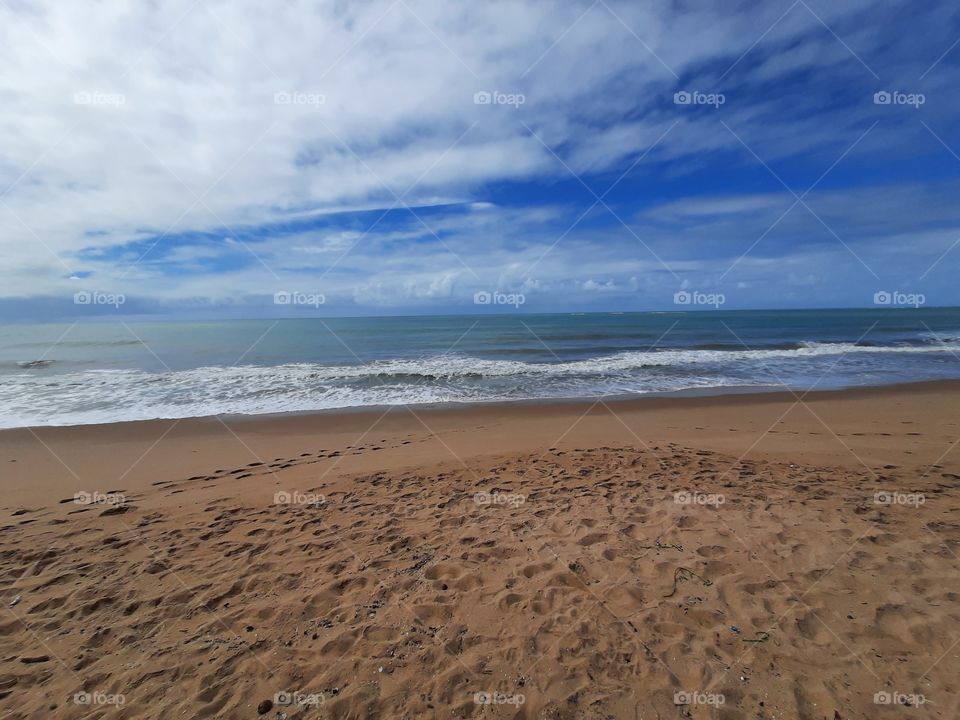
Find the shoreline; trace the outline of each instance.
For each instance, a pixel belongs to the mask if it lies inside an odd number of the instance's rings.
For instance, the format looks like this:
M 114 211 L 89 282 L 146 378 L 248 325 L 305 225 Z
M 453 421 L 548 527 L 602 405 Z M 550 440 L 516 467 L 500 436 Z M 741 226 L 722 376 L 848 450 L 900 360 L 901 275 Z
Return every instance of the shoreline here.
M 352 406 L 311 410 L 299 410 L 245 414 L 224 414 L 55 425 L 35 425 L 0 428 L 0 441 L 5 435 L 26 431 L 67 431 L 85 428 L 104 428 L 130 426 L 145 426 L 170 423 L 199 423 L 224 421 L 243 425 L 298 419 L 369 416 L 374 417 L 410 410 L 418 414 L 435 414 L 487 412 L 502 412 L 514 409 L 522 412 L 545 408 L 557 408 L 574 411 L 601 403 L 629 409 L 633 406 L 701 402 L 708 406 L 736 402 L 741 398 L 773 402 L 799 397 L 811 398 L 848 395 L 852 397 L 902 393 L 950 391 L 960 389 L 960 379 L 952 380 L 925 380 L 905 383 L 817 389 L 805 391 L 784 389 L 780 386 L 727 386 L 712 388 L 691 388 L 672 391 L 658 391 L 579 398 L 544 398 L 463 402 L 455 401 L 436 403 Z
M 337 455 L 320 469 L 336 476 L 437 464 L 458 466 L 502 452 L 543 451 L 553 446 L 592 447 L 618 444 L 643 448 L 666 442 L 739 456 L 746 453 L 778 460 L 801 453 L 822 464 L 862 467 L 861 457 L 885 457 L 888 438 L 910 439 L 907 424 L 928 425 L 936 417 L 937 425 L 928 429 L 951 441 L 959 435 L 960 381 L 936 382 L 811 392 L 805 396 L 779 392 L 677 397 L 649 396 L 603 401 L 563 401 L 371 408 L 304 413 L 134 421 L 94 425 L 13 428 L 0 431 L 0 461 L 10 498 L 0 508 L 19 499 L 20 506 L 44 502 L 52 488 L 62 488 L 65 497 L 78 490 L 111 487 L 149 489 L 154 482 L 208 475 L 241 459 L 266 466 L 276 457 L 293 457 L 322 448 Z M 934 445 L 926 443 L 902 451 L 930 464 L 937 462 Z M 359 449 L 373 441 L 377 451 Z

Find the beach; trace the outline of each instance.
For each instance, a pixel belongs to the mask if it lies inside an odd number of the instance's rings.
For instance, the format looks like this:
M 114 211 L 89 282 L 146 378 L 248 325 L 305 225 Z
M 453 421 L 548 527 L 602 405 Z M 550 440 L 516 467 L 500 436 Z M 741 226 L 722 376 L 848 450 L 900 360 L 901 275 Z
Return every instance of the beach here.
M 310 2 L 0 0 L 3 144 L 0 184 L 0 720 L 955 720 L 960 718 L 960 142 L 960 3 L 531 1 L 462 3 L 397 0 Z
M 960 382 L 934 382 L 850 390 L 378 408 L 250 417 L 228 416 L 0 430 L 3 626 L 0 710 L 9 718 L 365 717 L 590 718 L 818 718 L 954 717 L 958 702 L 958 551 Z

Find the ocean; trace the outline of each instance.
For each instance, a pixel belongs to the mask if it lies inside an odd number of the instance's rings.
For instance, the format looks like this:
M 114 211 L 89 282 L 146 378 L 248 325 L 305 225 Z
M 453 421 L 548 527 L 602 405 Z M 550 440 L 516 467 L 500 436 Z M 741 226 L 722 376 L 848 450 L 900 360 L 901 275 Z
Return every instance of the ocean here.
M 117 322 L 0 326 L 0 427 L 79 424 L 223 414 L 255 414 L 372 406 L 600 397 L 679 392 L 717 393 L 787 387 L 796 391 L 882 385 L 927 380 L 960 378 L 960 308 L 914 309 L 625 313 L 295 319 L 209 322 Z

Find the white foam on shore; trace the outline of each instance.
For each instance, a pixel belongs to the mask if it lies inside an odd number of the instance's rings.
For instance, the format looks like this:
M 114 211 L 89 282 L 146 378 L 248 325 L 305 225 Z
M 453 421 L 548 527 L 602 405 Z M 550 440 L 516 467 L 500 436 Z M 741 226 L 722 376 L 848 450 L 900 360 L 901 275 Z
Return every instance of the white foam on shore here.
M 847 355 L 874 356 L 958 353 L 960 344 L 868 347 L 847 343 L 809 343 L 795 349 L 729 350 L 679 349 L 643 352 L 625 352 L 606 357 L 555 363 L 540 363 L 447 356 L 410 360 L 388 360 L 348 366 L 327 366 L 303 363 L 274 366 L 207 367 L 158 373 L 136 370 L 90 370 L 56 373 L 41 367 L 5 374 L 0 385 L 0 427 L 85 424 L 133 420 L 195 417 L 216 414 L 258 414 L 371 406 L 595 396 L 599 394 L 642 393 L 751 384 L 744 381 L 744 370 L 754 369 L 755 385 L 770 385 L 771 376 L 793 360 L 806 365 L 818 358 Z M 784 381 L 789 382 L 792 374 L 786 371 Z M 739 375 L 727 371 L 738 367 Z

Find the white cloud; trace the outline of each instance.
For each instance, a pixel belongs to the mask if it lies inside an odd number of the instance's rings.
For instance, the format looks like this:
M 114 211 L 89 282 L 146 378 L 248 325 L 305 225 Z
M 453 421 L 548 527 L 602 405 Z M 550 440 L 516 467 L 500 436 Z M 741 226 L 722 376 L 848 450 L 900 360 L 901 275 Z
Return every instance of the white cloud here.
M 609 279 L 605 281 L 597 281 L 591 278 L 583 283 L 583 289 L 590 292 L 608 292 L 615 291 L 619 289 L 612 279 Z
M 728 66 L 750 49 L 737 68 L 757 80 L 772 81 L 804 68 L 864 73 L 849 51 L 831 38 L 810 36 L 823 28 L 816 15 L 797 5 L 775 25 L 784 8 L 763 5 L 742 14 L 719 2 L 678 11 L 672 3 L 447 3 L 425 0 L 317 4 L 306 0 L 260 5 L 223 0 L 138 3 L 110 0 L 94 4 L 41 1 L 0 3 L 0 99 L 4 150 L 0 165 L 0 296 L 67 295 L 75 290 L 74 273 L 94 272 L 91 283 L 165 300 L 234 298 L 276 282 L 310 277 L 358 303 L 450 299 L 484 277 L 522 288 L 558 289 L 568 280 L 591 292 L 633 291 L 664 269 L 639 248 L 624 257 L 621 243 L 596 244 L 576 231 L 557 243 L 561 203 L 506 209 L 486 196 L 488 183 L 555 179 L 607 171 L 623 162 L 671 160 L 674 173 L 702 161 L 704 152 L 741 147 L 713 118 L 678 113 L 670 100 L 680 78 L 706 89 L 720 78 L 706 64 Z M 771 159 L 830 145 L 848 146 L 869 107 L 828 128 L 814 121 L 769 122 L 783 107 L 739 102 L 732 86 L 729 123 L 740 131 L 750 127 L 764 157 Z M 234 229 L 395 206 L 400 195 L 430 226 L 385 224 L 368 235 L 361 229 L 289 234 L 237 245 Z M 678 223 L 774 211 L 783 197 L 758 194 L 667 202 L 640 220 Z M 815 6 L 819 17 L 835 28 L 870 6 L 864 0 Z M 473 104 L 478 89 L 525 95 L 522 107 Z M 858 54 L 869 55 L 871 35 L 859 31 L 845 39 Z M 695 265 L 681 244 L 671 255 L 671 266 L 688 271 Z M 224 239 L 214 242 L 170 238 L 188 232 L 212 233 Z M 166 233 L 153 251 L 127 244 Z M 465 211 L 453 216 L 425 211 L 452 203 Z M 841 211 L 824 196 L 823 216 Z M 277 93 L 288 93 L 290 103 L 276 103 Z M 250 264 L 235 266 L 225 261 L 241 257 Z M 774 44 L 788 51 L 763 55 Z

